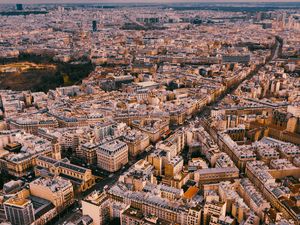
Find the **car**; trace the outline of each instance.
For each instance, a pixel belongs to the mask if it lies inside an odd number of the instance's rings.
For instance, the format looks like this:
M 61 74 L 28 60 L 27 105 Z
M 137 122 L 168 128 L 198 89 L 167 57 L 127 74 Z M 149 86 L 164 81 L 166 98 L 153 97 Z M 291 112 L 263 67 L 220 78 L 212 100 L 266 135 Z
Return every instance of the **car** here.
M 78 205 L 76 208 L 74 205 L 74 209 L 73 207 L 71 211 L 74 212 L 78 211 L 79 209 Z
M 111 178 L 115 175 L 113 174 L 111 174 L 107 177 Z

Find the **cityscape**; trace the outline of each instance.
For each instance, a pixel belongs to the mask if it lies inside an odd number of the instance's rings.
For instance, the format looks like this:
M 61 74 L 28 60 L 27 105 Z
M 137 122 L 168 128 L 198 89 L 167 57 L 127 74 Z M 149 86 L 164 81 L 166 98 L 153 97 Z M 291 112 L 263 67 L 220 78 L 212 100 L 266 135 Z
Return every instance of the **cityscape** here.
M 106 1 L 102 2 L 74 1 L 20 1 L 16 3 L 0 2 L 0 225 L 200 225 L 300 225 L 300 1 L 215 1 L 211 2 L 175 1 Z

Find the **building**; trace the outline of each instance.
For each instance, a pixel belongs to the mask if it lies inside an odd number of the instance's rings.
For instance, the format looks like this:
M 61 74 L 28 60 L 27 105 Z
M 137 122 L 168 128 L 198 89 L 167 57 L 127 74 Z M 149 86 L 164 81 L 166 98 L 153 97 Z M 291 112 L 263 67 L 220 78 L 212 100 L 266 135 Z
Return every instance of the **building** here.
M 17 181 L 12 180 L 8 182 L 3 185 L 3 193 L 6 194 L 11 194 L 16 193 L 16 192 L 21 190 L 21 189 L 24 184 L 25 183 L 21 180 L 17 180 Z
M 201 219 L 202 208 L 198 205 L 194 207 L 191 207 L 188 212 L 187 223 L 187 224 L 192 225 L 200 225 Z
M 136 120 L 132 121 L 132 126 L 140 130 L 148 135 L 152 143 L 156 143 L 161 138 L 163 134 L 169 130 L 169 124 L 167 120 L 163 119 L 145 119 L 141 120 Z
M 203 212 L 203 224 L 205 225 L 209 224 L 211 225 L 218 224 L 219 217 L 221 216 L 225 216 L 226 214 L 226 203 L 216 202 L 209 202 L 205 204 Z
M 143 133 L 140 131 L 135 130 L 131 130 L 127 132 L 126 132 L 122 138 L 122 142 L 123 141 L 128 145 L 129 155 L 132 157 L 134 157 L 141 153 L 150 145 L 150 141 L 149 136 L 144 133 Z
M 250 59 L 250 55 L 223 55 L 222 58 L 222 62 L 225 63 L 243 63 L 247 64 L 249 63 L 251 58 Z
M 182 171 L 183 166 L 184 162 L 183 164 L 183 158 L 180 156 L 175 156 L 177 157 L 173 157 L 167 164 L 166 162 L 165 169 L 165 176 L 169 177 L 173 177 Z
M 93 220 L 93 224 L 98 225 L 104 224 L 110 220 L 110 201 L 106 194 L 95 191 L 82 200 L 82 214 L 90 216 Z
M 128 163 L 128 145 L 125 143 L 119 140 L 113 140 L 115 141 L 108 142 L 104 144 L 99 146 L 97 150 L 97 165 L 101 168 L 110 172 L 114 172 L 119 170 L 121 168 Z
M 134 224 L 139 225 L 144 224 L 144 217 L 143 213 L 139 210 L 133 208 L 129 208 L 123 212 L 121 218 L 121 225 L 129 225 Z
M 141 210 L 131 207 L 127 209 L 122 213 L 120 223 L 121 221 L 121 225 L 134 225 L 132 224 L 141 225 L 153 225 L 157 224 L 162 225 L 171 225 L 172 223 L 165 220 L 159 219 L 157 216 L 149 214 L 150 215 L 144 215 L 142 211 Z
M 73 203 L 74 199 L 74 195 L 73 186 L 70 180 L 68 180 L 58 176 L 54 177 L 41 177 L 35 180 L 29 184 L 30 191 L 31 195 L 33 195 L 47 200 L 51 202 L 56 208 L 58 212 L 62 211 L 64 209 L 68 206 Z
M 160 219 L 168 222 L 172 224 L 189 224 L 188 221 L 199 221 L 201 217 L 201 208 L 186 206 L 188 205 L 182 205 L 179 201 L 175 201 L 157 196 L 152 193 L 147 192 L 135 192 L 128 190 L 124 184 L 116 184 L 108 191 L 108 195 L 111 200 L 119 202 L 125 202 L 129 204 L 136 209 L 141 211 L 145 215 L 149 215 L 149 214 L 157 216 Z M 189 208 L 197 211 L 197 213 L 189 212 Z M 194 224 L 200 225 L 200 223 L 196 223 Z M 156 191 L 156 188 L 151 191 Z
M 27 199 L 22 199 L 17 197 L 15 198 L 11 198 L 5 202 L 4 203 L 4 208 L 6 217 L 8 221 L 12 223 L 12 225 L 28 225 L 32 224 L 35 220 L 34 211 L 33 205 L 31 201 Z
M 234 167 L 226 167 L 224 168 L 212 168 L 202 169 L 195 171 L 194 176 L 195 181 L 198 182 L 200 183 L 198 184 L 217 182 L 222 181 L 231 180 L 235 179 L 239 177 L 239 172 L 238 168 Z
M 95 125 L 94 129 L 95 135 L 97 140 L 101 141 L 102 140 L 106 137 L 109 136 L 113 136 L 114 131 L 113 127 L 117 125 L 114 121 L 103 121 L 105 122 L 100 122 Z
M 7 148 L 9 153 L 0 159 L 2 169 L 6 170 L 9 174 L 16 177 L 20 177 L 28 175 L 33 172 L 33 168 L 36 164 L 36 158 L 41 155 L 54 158 L 59 160 L 61 156 L 60 153 L 60 146 L 49 141 L 43 138 L 17 130 L 12 131 L 0 131 L 0 148 Z
M 66 179 L 71 181 L 74 187 L 75 194 L 76 193 L 85 191 L 92 187 L 95 183 L 95 179 L 93 175 L 91 170 L 72 164 L 66 158 L 61 160 L 56 160 L 49 157 L 43 156 L 39 156 L 36 160 L 35 174 L 39 176 L 49 176 L 49 174 L 53 176 L 53 175 L 60 176 Z
M 253 184 L 246 178 L 244 178 L 240 180 L 238 190 L 239 195 L 242 196 L 246 204 L 263 220 L 263 219 L 265 215 L 264 214 L 270 207 L 270 203 L 269 203 L 265 200 L 260 192 L 256 190 Z
M 87 163 L 91 165 L 97 164 L 97 157 L 96 152 L 98 148 L 99 144 L 96 144 L 88 142 L 79 146 L 80 152 L 81 150 L 82 159 Z
M 36 135 L 38 133 L 38 129 L 41 128 L 58 128 L 58 124 L 57 120 L 53 117 L 47 116 L 40 116 L 35 118 L 31 118 L 19 116 L 18 118 L 14 118 L 9 120 L 8 123 L 8 125 L 11 130 L 18 129 L 26 131 L 27 133 L 31 133 Z
M 153 166 L 148 162 L 142 159 L 141 159 L 132 166 L 125 172 L 119 177 L 119 181 L 121 181 L 125 183 L 126 184 L 132 185 L 133 190 L 136 191 L 140 191 L 144 189 L 146 184 L 147 184 L 148 179 L 151 183 L 155 182 L 153 180 Z
M 21 4 L 16 4 L 16 10 L 23 10 L 23 5 Z
M 92 22 L 92 31 L 95 32 L 97 31 L 97 22 L 98 21 L 94 20 Z

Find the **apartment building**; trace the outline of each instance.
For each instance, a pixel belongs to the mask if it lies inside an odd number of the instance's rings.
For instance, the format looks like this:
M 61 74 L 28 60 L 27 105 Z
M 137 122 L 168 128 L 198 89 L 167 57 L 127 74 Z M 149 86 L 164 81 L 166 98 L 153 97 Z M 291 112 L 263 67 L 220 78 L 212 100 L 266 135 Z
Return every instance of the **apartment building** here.
M 128 145 L 125 143 L 119 140 L 113 140 L 113 141 L 105 143 L 105 144 L 99 146 L 97 150 L 97 165 L 101 168 L 110 172 L 114 172 L 120 169 L 125 165 L 128 163 Z

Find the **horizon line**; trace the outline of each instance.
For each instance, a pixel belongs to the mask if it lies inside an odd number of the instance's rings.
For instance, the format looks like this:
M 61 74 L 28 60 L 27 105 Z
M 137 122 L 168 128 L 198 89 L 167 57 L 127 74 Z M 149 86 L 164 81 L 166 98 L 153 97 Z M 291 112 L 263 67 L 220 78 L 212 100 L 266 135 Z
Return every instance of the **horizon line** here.
M 90 0 L 92 1 L 74 0 L 65 0 L 65 2 L 58 0 L 52 0 L 52 3 L 47 0 L 39 0 L 30 2 L 22 3 L 22 1 L 15 1 L 7 0 L 10 2 L 1 2 L 1 0 L 0 1 L 0 5 L 10 5 L 21 4 L 25 5 L 46 4 L 170 4 L 174 3 L 178 4 L 182 4 L 187 3 L 185 4 L 200 3 L 206 3 L 210 4 L 215 3 L 241 3 L 245 4 L 270 3 L 300 3 L 300 0 L 287 0 L 289 1 L 283 0 L 254 0 L 250 2 L 247 0 L 214 0 L 210 1 L 204 0 L 186 0 L 188 1 L 180 0 L 165 0 L 159 1 L 153 0 L 155 1 L 147 0 L 108 0 L 96 1 Z

